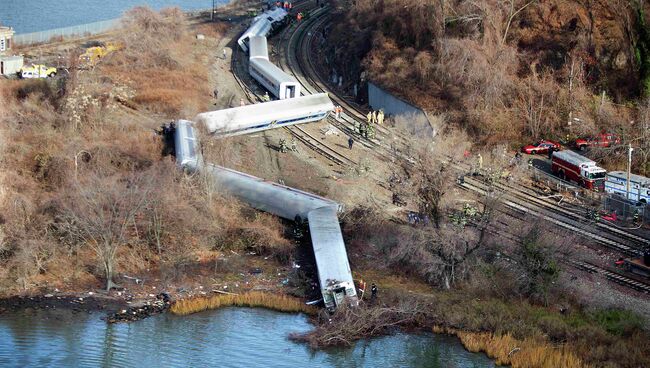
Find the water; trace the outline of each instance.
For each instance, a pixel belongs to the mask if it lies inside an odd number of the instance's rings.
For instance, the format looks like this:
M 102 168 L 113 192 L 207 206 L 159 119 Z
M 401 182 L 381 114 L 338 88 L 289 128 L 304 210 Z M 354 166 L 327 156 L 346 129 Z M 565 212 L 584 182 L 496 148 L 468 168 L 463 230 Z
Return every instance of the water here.
M 287 340 L 289 332 L 305 332 L 312 328 L 304 315 L 285 314 L 259 309 L 227 308 L 181 317 L 166 314 L 153 317 L 134 323 L 109 325 L 100 319 L 101 314 L 72 313 L 68 311 L 25 311 L 0 315 L 0 367 L 248 367 L 334 367 L 341 368 L 388 367 L 495 367 L 485 355 L 466 352 L 455 338 L 430 334 L 398 334 L 359 342 L 352 348 L 312 352 L 307 346 Z
M 0 0 L 0 24 L 13 27 L 16 33 L 28 33 L 95 22 L 120 17 L 124 11 L 139 5 L 147 5 L 155 9 L 176 6 L 184 10 L 210 9 L 213 0 L 81 0 Z

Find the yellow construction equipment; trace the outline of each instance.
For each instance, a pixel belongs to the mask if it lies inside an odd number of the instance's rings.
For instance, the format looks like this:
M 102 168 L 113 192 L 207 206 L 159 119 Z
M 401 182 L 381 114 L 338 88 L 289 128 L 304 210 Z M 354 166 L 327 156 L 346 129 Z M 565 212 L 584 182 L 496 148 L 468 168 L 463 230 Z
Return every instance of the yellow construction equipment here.
M 25 79 L 34 78 L 41 78 L 54 77 L 57 73 L 57 69 L 54 67 L 50 67 L 43 65 L 35 64 L 30 66 L 22 68 L 19 73 L 20 77 Z
M 98 64 L 101 59 L 107 55 L 112 52 L 123 48 L 122 44 L 108 42 L 103 46 L 96 46 L 87 48 L 83 54 L 79 58 L 82 64 L 88 67 L 94 66 Z

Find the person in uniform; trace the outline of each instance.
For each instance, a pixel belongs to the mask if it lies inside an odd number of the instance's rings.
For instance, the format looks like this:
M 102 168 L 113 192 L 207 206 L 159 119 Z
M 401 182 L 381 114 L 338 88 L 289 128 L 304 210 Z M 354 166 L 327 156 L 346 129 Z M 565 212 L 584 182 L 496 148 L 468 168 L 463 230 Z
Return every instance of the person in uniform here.
M 298 152 L 297 145 L 296 141 L 294 137 L 292 137 L 291 142 L 291 150 L 294 152 Z
M 371 300 L 375 300 L 377 298 L 378 290 L 378 289 L 375 283 L 372 283 L 371 288 Z
M 348 142 L 349 150 L 352 150 L 354 142 L 354 141 L 352 137 L 353 136 L 349 136 L 348 138 Z

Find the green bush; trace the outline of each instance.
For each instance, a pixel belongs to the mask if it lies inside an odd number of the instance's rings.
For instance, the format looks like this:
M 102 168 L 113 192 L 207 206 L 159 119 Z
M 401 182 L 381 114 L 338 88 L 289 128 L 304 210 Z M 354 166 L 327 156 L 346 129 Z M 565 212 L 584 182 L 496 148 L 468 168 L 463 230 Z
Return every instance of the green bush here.
M 606 331 L 614 335 L 621 336 L 631 336 L 636 331 L 642 329 L 643 325 L 643 319 L 639 316 L 629 311 L 613 309 L 607 310 L 599 310 L 591 313 L 591 316 L 596 323 Z

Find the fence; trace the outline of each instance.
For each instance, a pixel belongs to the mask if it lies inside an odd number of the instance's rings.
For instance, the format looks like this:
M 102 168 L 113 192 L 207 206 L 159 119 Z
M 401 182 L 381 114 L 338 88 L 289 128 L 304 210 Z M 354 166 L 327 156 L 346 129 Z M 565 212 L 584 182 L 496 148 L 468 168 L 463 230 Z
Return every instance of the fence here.
M 17 46 L 41 43 L 46 43 L 58 39 L 65 39 L 76 38 L 104 33 L 116 28 L 120 25 L 120 18 L 73 26 L 60 28 L 30 33 L 13 35 L 12 42 Z M 196 16 L 206 11 L 209 13 L 211 9 L 199 9 L 186 12 L 189 16 Z M 231 0 L 215 0 L 215 9 L 229 4 Z
M 624 198 L 609 195 L 603 199 L 603 209 L 608 212 L 616 211 L 618 217 L 623 220 L 647 223 L 650 222 L 650 211 L 645 210 L 649 207 L 644 203 L 638 203 L 634 201 L 629 201 Z
M 112 19 L 110 20 L 102 21 L 80 25 L 49 30 L 37 32 L 15 35 L 12 39 L 15 45 L 26 45 L 49 42 L 54 39 L 63 39 L 81 37 L 88 35 L 92 35 L 106 32 L 117 27 L 120 23 L 120 19 Z

